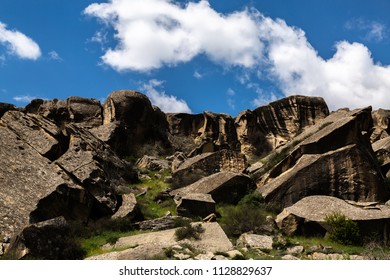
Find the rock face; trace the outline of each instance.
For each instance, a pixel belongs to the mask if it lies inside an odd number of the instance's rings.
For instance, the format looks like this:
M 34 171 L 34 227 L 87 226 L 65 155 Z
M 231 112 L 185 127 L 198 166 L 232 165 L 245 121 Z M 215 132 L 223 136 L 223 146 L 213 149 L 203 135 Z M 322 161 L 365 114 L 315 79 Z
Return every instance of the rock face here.
M 230 171 L 234 172 L 241 173 L 246 169 L 247 165 L 246 159 L 244 155 L 230 150 L 222 150 L 217 152 L 211 153 L 206 153 L 190 158 L 182 163 L 177 170 L 174 171 L 172 175 L 173 182 L 172 184 L 174 188 L 184 187 L 200 179 L 221 171 Z
M 103 126 L 92 131 L 104 141 L 110 145 L 119 155 L 126 156 L 135 154 L 141 156 L 145 154 L 152 155 L 166 152 L 165 149 L 169 148 L 170 144 L 168 140 L 168 125 L 164 113 L 152 105 L 147 97 L 139 92 L 126 90 L 121 90 L 110 93 L 103 106 Z M 158 149 L 153 152 L 152 148 Z M 142 150 L 145 145 L 149 145 Z
M 339 111 L 331 115 L 321 123 L 311 128 L 311 134 L 288 153 L 286 157 L 258 182 L 259 191 L 265 197 L 266 201 L 281 209 L 290 206 L 305 196 L 314 195 L 329 195 L 356 201 L 386 201 L 389 195 L 389 190 L 383 185 L 383 177 L 375 159 L 369 140 L 369 132 L 372 128 L 371 107 L 359 110 L 351 111 Z
M 387 178 L 390 177 L 389 171 L 390 169 L 390 136 L 385 138 L 384 138 L 373 143 L 372 147 L 376 157 L 381 166 L 381 168 L 382 174 L 386 175 Z
M 256 186 L 253 180 L 248 176 L 243 174 L 226 171 L 222 171 L 199 180 L 186 187 L 177 189 L 171 192 L 171 195 L 180 197 L 185 196 L 189 194 L 194 194 L 198 193 L 205 194 L 210 194 L 214 200 L 218 203 L 236 203 L 247 194 L 254 190 L 255 190 Z
M 103 120 L 101 103 L 98 100 L 79 97 L 70 97 L 65 100 L 59 100 L 57 99 L 45 101 L 41 99 L 36 99 L 26 106 L 25 111 L 28 113 L 38 114 L 47 118 L 59 125 L 69 123 L 78 123 L 90 128 L 93 127 L 100 126 Z
M 313 125 L 329 115 L 328 107 L 323 99 L 318 97 L 291 96 L 271 103 L 268 105 L 260 107 L 252 111 L 248 110 L 244 111 L 238 115 L 235 122 L 236 126 L 238 139 L 241 145 L 241 152 L 247 155 L 260 155 L 268 152 L 284 144 L 302 132 L 305 128 Z
M 374 130 L 371 136 L 371 142 L 375 142 L 379 140 L 389 136 L 390 134 L 390 128 L 389 124 L 390 114 L 390 110 L 378 109 L 380 110 L 374 111 L 373 110 L 372 114 Z
M 82 251 L 74 245 L 75 241 L 70 234 L 70 228 L 63 217 L 57 217 L 57 218 L 31 225 L 23 229 L 23 230 L 18 236 L 16 240 L 9 249 L 10 254 L 19 259 L 32 257 L 42 259 L 57 260 L 78 259 L 82 259 Z
M 115 192 L 117 188 L 137 179 L 137 175 L 129 164 L 121 160 L 112 152 L 108 146 L 99 140 L 87 130 L 70 123 L 61 128 L 44 117 L 34 114 L 27 114 L 17 111 L 7 111 L 0 120 L 0 163 L 2 167 L 0 171 L 0 236 L 12 237 L 31 223 L 36 223 L 62 216 L 68 219 L 86 220 L 114 213 L 120 205 L 119 200 L 120 196 Z
M 212 198 L 212 196 L 208 194 L 198 193 L 190 193 L 180 197 L 177 206 L 177 211 L 178 215 L 186 217 L 199 217 L 204 218 L 216 212 L 215 207 L 215 202 Z
M 194 156 L 202 153 L 213 152 L 223 149 L 240 150 L 233 118 L 225 114 L 217 114 L 210 112 L 205 112 L 202 114 L 193 115 L 180 113 L 178 114 L 167 114 L 167 119 L 170 127 L 171 139 L 175 149 L 184 152 L 190 156 Z
M 11 110 L 15 110 L 17 108 L 14 105 L 6 103 L 0 102 L 0 119 L 5 113 L 6 112 Z
M 366 237 L 373 236 L 377 236 L 386 243 L 388 243 L 390 235 L 388 228 L 390 225 L 390 207 L 383 205 L 373 203 L 369 204 L 349 202 L 330 196 L 310 196 L 304 198 L 293 205 L 285 209 L 278 216 L 276 220 L 279 227 L 287 234 L 301 233 L 305 233 L 317 234 L 326 232 L 327 227 L 325 223 L 325 217 L 336 212 L 340 212 L 350 219 L 357 222 L 359 226 L 361 235 Z

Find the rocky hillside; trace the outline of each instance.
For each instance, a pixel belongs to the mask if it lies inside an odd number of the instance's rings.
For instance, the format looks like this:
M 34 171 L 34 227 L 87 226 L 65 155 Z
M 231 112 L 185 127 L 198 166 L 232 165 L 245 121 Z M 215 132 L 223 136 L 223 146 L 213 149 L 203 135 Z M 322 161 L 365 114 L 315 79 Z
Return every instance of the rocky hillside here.
M 117 238 L 99 248 L 105 252 L 121 246 L 121 252 L 101 254 L 90 258 L 105 259 L 135 259 L 152 258 L 162 254 L 177 258 L 196 258 L 194 251 L 202 258 L 215 258 L 215 253 L 223 251 L 232 258 L 246 250 L 255 248 L 266 252 L 278 247 L 287 236 L 325 236 L 330 229 L 325 219 L 337 211 L 358 224 L 362 245 L 368 237 L 375 236 L 386 247 L 390 236 L 389 178 L 390 174 L 390 111 L 381 109 L 373 112 L 370 107 L 353 110 L 343 109 L 330 113 L 324 99 L 316 97 L 293 96 L 276 101 L 251 111 L 246 109 L 236 117 L 208 112 L 201 114 L 166 114 L 151 104 L 147 97 L 139 92 L 123 90 L 111 93 L 103 105 L 95 99 L 71 97 L 66 100 L 34 100 L 24 108 L 17 108 L 13 105 L 0 103 L 0 256 L 16 258 L 68 259 L 85 257 L 87 253 L 79 248 L 80 232 L 93 232 L 97 225 L 104 225 L 102 230 L 110 231 L 117 227 L 140 231 L 141 236 Z M 193 248 L 186 253 L 182 243 L 174 239 L 175 227 L 182 227 L 177 221 L 200 218 L 205 220 L 204 224 L 189 226 L 203 228 L 192 242 Z M 243 206 L 248 207 L 245 219 L 250 220 L 252 215 L 265 215 L 261 225 L 232 225 L 233 218 L 226 213 Z M 230 237 L 242 235 L 234 245 L 226 235 Z M 160 245 L 147 243 L 157 238 L 161 239 Z M 146 229 L 157 232 L 144 233 Z

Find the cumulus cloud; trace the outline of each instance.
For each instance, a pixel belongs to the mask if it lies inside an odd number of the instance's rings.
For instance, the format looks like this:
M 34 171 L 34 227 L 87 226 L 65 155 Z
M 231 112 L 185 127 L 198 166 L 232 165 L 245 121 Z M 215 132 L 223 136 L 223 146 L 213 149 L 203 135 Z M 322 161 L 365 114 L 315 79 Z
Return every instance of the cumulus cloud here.
M 169 113 L 191 113 L 191 110 L 185 101 L 176 97 L 171 95 L 167 95 L 163 89 L 164 81 L 153 79 L 143 84 L 140 89 L 142 91 L 148 96 L 152 103 L 157 106 L 163 111 Z
M 166 66 L 172 66 L 189 61 L 201 53 L 214 62 L 226 66 L 235 66 L 246 71 L 237 80 L 252 89 L 257 96 L 252 103 L 259 106 L 261 102 L 272 100 L 276 95 L 272 92 L 265 92 L 259 85 L 263 80 L 272 81 L 285 96 L 296 94 L 324 97 L 331 109 L 342 107 L 354 108 L 370 105 L 376 107 L 390 107 L 390 66 L 375 62 L 369 49 L 363 44 L 344 41 L 336 42 L 334 55 L 328 59 L 322 58 L 308 41 L 304 31 L 297 27 L 289 26 L 283 19 L 273 19 L 265 16 L 255 9 L 246 9 L 228 14 L 221 14 L 214 10 L 206 0 L 184 4 L 169 0 L 111 0 L 106 3 L 92 4 L 85 9 L 85 14 L 98 18 L 105 23 L 105 28 L 109 26 L 113 27 L 117 44 L 114 48 L 107 49 L 102 57 L 103 62 L 117 70 L 147 71 Z M 155 103 L 165 109 L 171 103 L 185 105 L 181 110 L 190 110 L 185 102 L 157 90 L 155 85 L 149 83 L 150 96 L 154 96 Z M 381 40 L 386 37 L 385 26 L 372 22 L 360 27 L 367 31 L 367 38 Z
M 0 22 L 0 44 L 5 45 L 10 53 L 19 57 L 23 59 L 27 59 L 36 60 L 41 56 L 41 52 L 38 44 L 30 38 L 24 34 L 20 32 L 15 30 L 11 30 L 7 29 L 7 27 L 4 23 Z
M 168 0 L 112 0 L 107 3 L 93 3 L 84 10 L 85 14 L 96 17 L 114 28 L 116 32 L 115 38 L 119 41 L 117 46 L 106 51 L 102 58 L 103 62 L 120 71 L 127 70 L 146 71 L 168 65 L 170 66 L 189 61 L 199 54 L 204 54 L 212 60 L 218 63 L 248 67 L 255 65 L 261 56 L 262 44 L 258 37 L 256 22 L 253 18 L 255 14 L 247 10 L 237 12 L 227 15 L 220 14 L 210 7 L 209 2 L 204 0 L 197 3 L 191 2 L 184 5 Z

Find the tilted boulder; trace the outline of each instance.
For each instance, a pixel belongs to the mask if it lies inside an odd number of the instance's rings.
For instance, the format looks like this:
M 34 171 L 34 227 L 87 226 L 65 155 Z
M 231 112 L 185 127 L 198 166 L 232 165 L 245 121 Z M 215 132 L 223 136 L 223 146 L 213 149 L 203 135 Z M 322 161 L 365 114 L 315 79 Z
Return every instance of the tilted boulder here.
M 242 198 L 247 194 L 254 190 L 256 186 L 253 180 L 249 176 L 239 173 L 232 172 L 228 171 L 221 171 L 199 180 L 186 187 L 181 188 L 171 191 L 170 194 L 178 199 L 181 197 L 184 197 L 190 194 L 194 194 L 198 193 L 205 194 L 210 194 L 214 200 L 218 203 L 231 203 L 235 204 Z
M 334 113 L 315 126 L 309 129 L 310 133 L 305 140 L 299 143 L 278 163 L 257 183 L 259 190 L 267 201 L 282 209 L 293 204 L 303 197 L 310 195 L 330 195 L 346 199 L 358 201 L 386 201 L 389 196 L 389 190 L 383 185 L 383 177 L 378 166 L 369 141 L 370 132 L 372 127 L 371 108 L 358 109 L 350 112 L 343 110 Z
M 372 147 L 376 157 L 377 157 L 378 161 L 381 166 L 381 170 L 384 176 L 385 175 L 387 176 L 385 177 L 390 177 L 390 174 L 388 174 L 390 169 L 390 136 L 385 138 L 384 138 L 377 141 L 372 144 Z
M 132 193 L 128 193 L 130 194 L 126 194 L 122 195 L 121 200 L 121 205 L 119 208 L 111 218 L 114 219 L 119 219 L 124 218 L 131 221 L 136 220 L 136 219 L 141 217 L 142 215 L 139 208 L 135 195 Z
M 230 171 L 234 172 L 241 173 L 246 169 L 247 165 L 246 157 L 242 154 L 234 151 L 228 150 L 222 150 L 217 152 L 211 153 L 205 153 L 188 159 L 181 164 L 172 174 L 173 188 L 179 188 L 184 187 L 199 180 L 200 179 L 221 171 Z
M 285 209 L 277 216 L 276 221 L 280 229 L 289 235 L 298 234 L 316 235 L 325 233 L 328 229 L 325 220 L 326 217 L 337 212 L 358 223 L 360 233 L 362 238 L 376 236 L 386 243 L 390 240 L 390 235 L 388 228 L 390 225 L 390 207 L 375 202 L 367 203 L 358 203 L 351 201 L 345 201 L 341 199 L 329 196 L 307 196 L 293 205 Z
M 307 127 L 314 125 L 329 115 L 329 111 L 325 102 L 321 97 L 290 96 L 258 108 L 252 111 L 246 110 L 240 113 L 237 117 L 235 121 L 238 139 L 241 145 L 241 152 L 247 155 L 260 155 L 271 151 L 281 146 L 299 134 Z
M 145 155 L 136 162 L 137 167 L 143 169 L 145 169 L 153 171 L 158 171 L 162 170 L 169 169 L 169 164 L 167 160 L 160 159 L 156 157 L 150 156 Z
M 213 152 L 223 149 L 239 150 L 239 143 L 237 137 L 234 121 L 232 117 L 225 114 L 217 114 L 207 111 L 202 114 L 198 114 L 194 115 L 182 113 L 174 114 L 167 114 L 167 119 L 170 127 L 171 141 L 175 149 L 182 151 L 189 155 L 191 157 L 202 153 Z
M 102 107 L 99 100 L 90 98 L 74 97 L 70 97 L 65 100 L 52 99 L 54 100 L 47 100 L 37 99 L 33 100 L 26 106 L 25 111 L 29 113 L 37 114 L 49 119 L 59 125 L 70 123 L 77 123 L 89 128 L 100 126 L 103 122 Z

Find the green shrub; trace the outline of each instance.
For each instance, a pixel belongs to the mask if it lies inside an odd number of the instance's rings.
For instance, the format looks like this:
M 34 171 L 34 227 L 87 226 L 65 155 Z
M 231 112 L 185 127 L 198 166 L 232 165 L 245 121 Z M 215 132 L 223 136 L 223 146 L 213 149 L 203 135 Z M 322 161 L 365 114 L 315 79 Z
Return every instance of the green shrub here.
M 335 242 L 346 245 L 355 245 L 360 243 L 360 235 L 359 228 L 357 223 L 349 219 L 343 214 L 338 212 L 335 212 L 325 217 L 325 222 L 329 227 L 328 235 L 329 239 Z
M 204 232 L 204 229 L 201 224 L 199 224 L 193 225 L 189 223 L 184 226 L 177 229 L 176 228 L 175 234 L 177 242 L 178 241 L 185 239 L 189 239 L 192 238 L 198 240 L 200 239 L 200 234 Z

